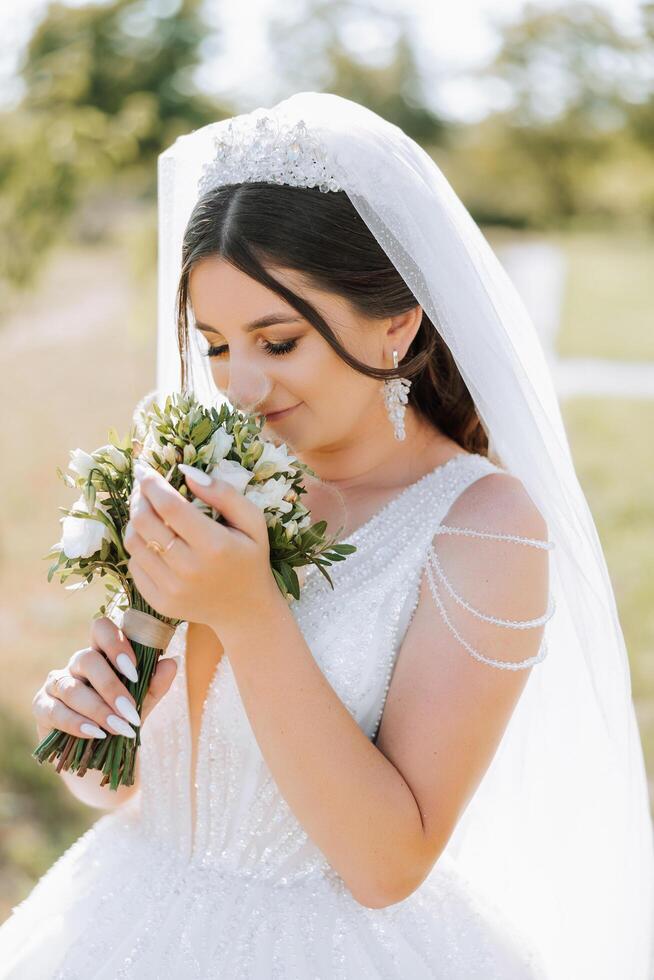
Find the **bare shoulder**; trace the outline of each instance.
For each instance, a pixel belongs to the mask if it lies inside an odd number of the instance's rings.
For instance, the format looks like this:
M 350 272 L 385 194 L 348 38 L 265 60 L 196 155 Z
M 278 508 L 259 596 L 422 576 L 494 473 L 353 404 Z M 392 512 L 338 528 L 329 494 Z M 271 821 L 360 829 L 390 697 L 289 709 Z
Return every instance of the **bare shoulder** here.
M 539 508 L 533 500 L 521 479 L 505 470 L 499 470 L 481 475 L 461 492 L 450 507 L 444 520 L 445 524 L 461 524 L 481 529 L 545 540 L 548 536 L 548 526 Z

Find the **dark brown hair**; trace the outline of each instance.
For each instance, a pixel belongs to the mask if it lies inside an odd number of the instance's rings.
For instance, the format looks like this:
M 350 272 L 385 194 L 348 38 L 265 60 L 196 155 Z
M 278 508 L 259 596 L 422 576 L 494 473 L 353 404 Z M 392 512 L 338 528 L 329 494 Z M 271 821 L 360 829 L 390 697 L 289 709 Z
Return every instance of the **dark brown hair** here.
M 196 203 L 185 231 L 182 250 L 182 269 L 177 294 L 177 336 L 181 363 L 182 389 L 188 384 L 188 353 L 189 275 L 194 265 L 204 257 L 219 256 L 284 299 L 311 323 L 342 359 L 355 370 L 374 378 L 410 377 L 409 402 L 427 420 L 467 451 L 488 455 L 488 439 L 482 427 L 471 396 L 450 351 L 426 313 L 402 363 L 396 369 L 371 367 L 352 356 L 313 306 L 272 277 L 264 266 L 286 268 L 299 272 L 310 287 L 334 293 L 348 301 L 353 309 L 369 318 L 399 315 L 418 305 L 416 299 L 343 190 L 323 192 L 318 189 L 261 182 L 222 185 L 204 194 Z

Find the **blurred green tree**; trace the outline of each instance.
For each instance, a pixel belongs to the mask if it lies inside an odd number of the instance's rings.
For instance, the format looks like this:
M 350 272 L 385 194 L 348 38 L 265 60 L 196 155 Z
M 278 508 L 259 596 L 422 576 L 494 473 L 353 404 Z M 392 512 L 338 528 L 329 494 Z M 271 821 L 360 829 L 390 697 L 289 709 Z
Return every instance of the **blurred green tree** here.
M 628 116 L 635 138 L 650 151 L 654 149 L 654 86 L 652 77 L 654 73 L 654 1 L 641 4 L 640 13 L 644 33 L 646 48 L 646 55 L 649 67 L 649 77 L 644 86 L 643 97 L 632 103 L 627 108 Z
M 302 7 L 276 11 L 268 24 L 268 37 L 282 87 L 290 91 L 312 88 L 337 94 L 361 103 L 398 126 L 419 143 L 447 145 L 448 125 L 427 107 L 424 95 L 422 76 L 417 64 L 406 11 L 380 10 L 378 4 L 349 0 L 307 0 Z M 381 38 L 378 47 L 384 49 L 381 57 L 364 58 L 354 49 L 353 40 L 374 34 Z
M 480 149 L 486 161 L 488 182 L 471 195 L 477 196 L 477 214 L 488 211 L 488 219 L 545 226 L 561 224 L 582 213 L 611 218 L 634 206 L 633 186 L 625 189 L 624 200 L 606 190 L 612 169 L 629 172 L 629 180 L 639 182 L 643 204 L 654 194 L 650 165 L 634 146 L 631 119 L 637 116 L 643 92 L 645 62 L 653 53 L 652 37 L 626 34 L 616 26 L 609 11 L 590 2 L 553 7 L 527 3 L 519 19 L 506 22 L 494 16 L 492 21 L 501 41 L 494 59 L 473 74 L 479 82 L 494 87 L 508 107 L 490 115 L 480 126 L 463 134 L 463 145 L 467 151 Z
M 156 192 L 156 155 L 181 133 L 233 113 L 196 90 L 192 75 L 208 39 L 216 46 L 220 40 L 219 32 L 211 33 L 200 16 L 201 0 L 113 0 L 109 3 L 73 7 L 51 2 L 27 46 L 20 71 L 26 92 L 18 108 L 0 115 L 0 281 L 24 286 L 32 280 L 39 258 L 61 232 L 63 224 L 88 189 L 108 181 L 123 182 L 148 197 Z

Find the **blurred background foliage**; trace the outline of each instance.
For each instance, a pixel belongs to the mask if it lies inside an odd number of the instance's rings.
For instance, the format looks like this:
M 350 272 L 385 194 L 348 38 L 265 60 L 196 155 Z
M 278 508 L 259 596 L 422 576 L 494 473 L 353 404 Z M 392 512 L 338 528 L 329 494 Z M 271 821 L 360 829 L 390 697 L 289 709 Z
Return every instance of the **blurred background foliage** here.
M 47 580 L 43 556 L 59 532 L 57 504 L 71 506 L 54 468 L 67 465 L 68 449 L 105 443 L 110 424 L 125 432 L 134 404 L 155 382 L 157 155 L 180 134 L 246 109 L 236 103 L 229 77 L 219 77 L 211 94 L 198 83 L 198 68 L 226 45 L 219 5 L 192 0 L 112 0 L 74 5 L 45 2 L 17 67 L 22 95 L 0 111 L 0 357 L 4 399 L 14 425 L 0 428 L 0 454 L 13 465 L 0 502 L 0 665 L 11 682 L 0 689 L 0 920 L 69 843 L 100 815 L 73 800 L 51 767 L 40 767 L 29 755 L 36 742 L 30 701 L 51 667 L 64 665 L 73 651 L 87 643 L 89 621 L 103 598 L 99 589 L 73 595 Z M 603 4 L 525 3 L 515 17 L 493 20 L 498 43 L 487 63 L 466 71 L 470 84 L 504 95 L 503 105 L 468 123 L 436 108 L 435 90 L 452 69 L 432 64 L 427 72 L 406 3 L 393 11 L 388 4 L 351 0 L 302 0 L 270 10 L 266 36 L 278 92 L 265 105 L 301 89 L 328 90 L 363 103 L 401 127 L 433 156 L 496 250 L 543 242 L 564 257 L 566 271 L 552 345 L 557 358 L 591 357 L 653 364 L 652 277 L 654 254 L 654 2 L 640 4 L 640 31 L 626 33 Z M 654 787 L 654 507 L 649 422 L 654 420 L 654 392 L 619 395 L 575 396 L 561 401 L 579 477 L 600 531 L 631 659 L 633 690 L 651 783 Z M 387 38 L 384 58 L 362 57 L 352 39 L 375 32 Z M 545 267 L 537 262 L 527 266 L 525 284 L 542 284 Z
M 373 5 L 347 0 L 309 0 L 274 13 L 267 28 L 280 83 L 288 92 L 314 87 L 361 101 L 401 127 L 433 154 L 445 172 L 456 176 L 456 189 L 477 221 L 514 227 L 549 228 L 580 220 L 596 226 L 615 221 L 654 223 L 654 93 L 644 85 L 642 66 L 654 53 L 654 3 L 643 4 L 641 36 L 622 33 L 607 10 L 587 2 L 546 9 L 530 3 L 519 20 L 496 25 L 502 41 L 493 59 L 472 73 L 480 86 L 502 86 L 512 94 L 511 106 L 470 125 L 447 119 L 429 109 L 405 11 L 382 12 Z M 117 0 L 77 7 L 50 3 L 27 45 L 19 69 L 25 92 L 18 106 L 0 114 L 0 283 L 24 285 L 33 280 L 44 253 L 65 233 L 67 220 L 85 199 L 111 201 L 118 189 L 153 200 L 156 193 L 156 155 L 181 133 L 235 113 L 234 106 L 201 92 L 193 78 L 209 39 L 216 50 L 221 44 L 220 24 L 206 25 L 200 0 L 158 4 L 141 0 Z M 346 41 L 354 18 L 382 18 L 394 36 L 386 62 L 377 65 L 357 58 Z M 95 207 L 87 210 L 86 234 L 100 234 L 102 219 Z

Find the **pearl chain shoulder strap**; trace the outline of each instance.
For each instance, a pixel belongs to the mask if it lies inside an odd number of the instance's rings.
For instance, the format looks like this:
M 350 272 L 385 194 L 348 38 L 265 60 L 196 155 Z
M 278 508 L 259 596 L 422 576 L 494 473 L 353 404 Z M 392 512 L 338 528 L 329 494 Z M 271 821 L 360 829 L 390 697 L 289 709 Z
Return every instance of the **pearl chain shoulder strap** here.
M 547 653 L 547 646 L 544 638 L 538 653 L 534 656 L 518 662 L 504 661 L 486 657 L 469 644 L 456 629 L 447 615 L 433 577 L 433 568 L 451 596 L 462 606 L 478 618 L 496 625 L 517 629 L 526 629 L 541 625 L 550 619 L 556 608 L 554 597 L 550 596 L 547 609 L 542 616 L 529 620 L 512 620 L 495 617 L 482 612 L 471 605 L 457 593 L 447 578 L 432 545 L 428 550 L 426 571 L 431 592 L 446 624 L 455 637 L 475 659 L 496 667 L 513 670 L 525 668 L 543 660 Z M 544 549 L 552 549 L 556 542 L 503 533 L 482 531 L 450 525 L 438 525 L 434 534 L 459 534 L 499 540 L 507 540 Z

